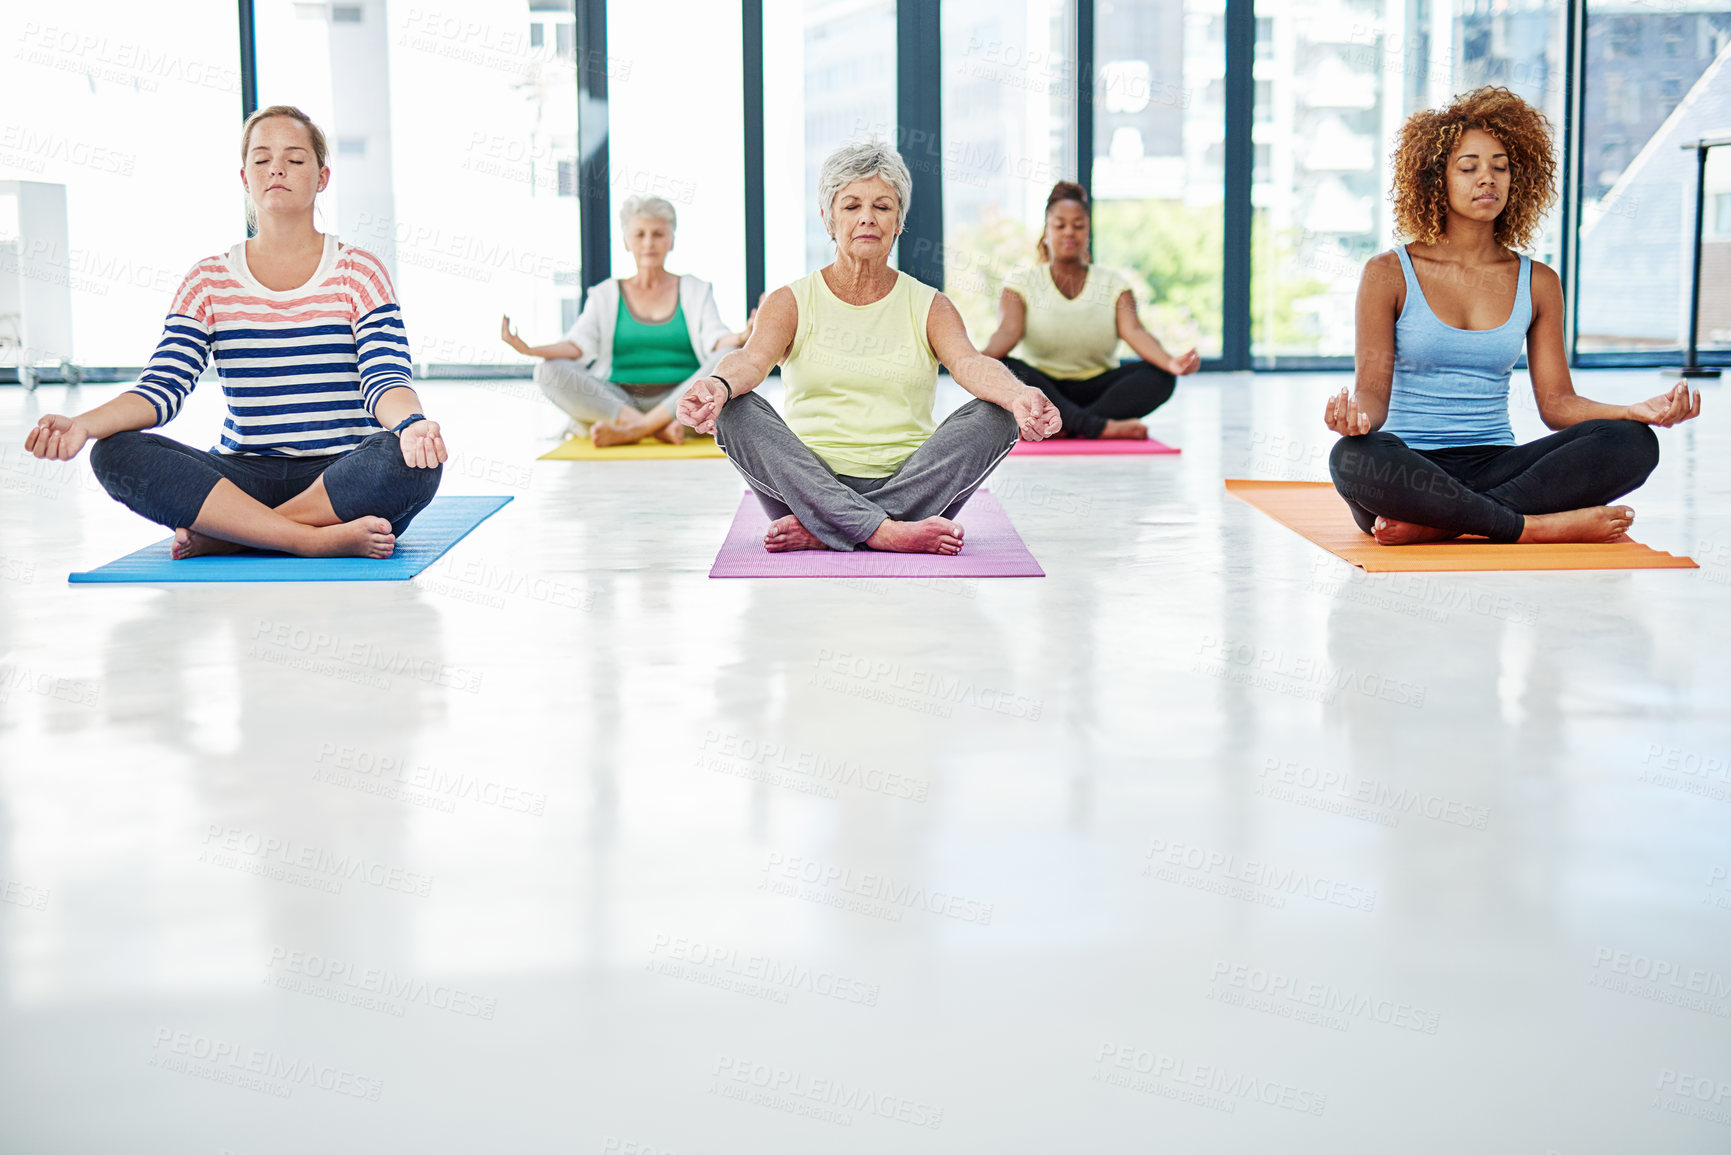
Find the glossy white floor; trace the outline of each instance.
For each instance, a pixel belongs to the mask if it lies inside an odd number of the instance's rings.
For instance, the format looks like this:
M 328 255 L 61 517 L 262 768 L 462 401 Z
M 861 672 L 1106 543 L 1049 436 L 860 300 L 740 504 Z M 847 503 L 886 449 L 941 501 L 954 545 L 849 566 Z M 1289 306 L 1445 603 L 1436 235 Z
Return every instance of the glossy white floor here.
M 1223 475 L 1321 477 L 1330 438 L 1317 418 L 1334 376 L 1193 378 L 1152 424 L 1182 458 L 1011 460 L 991 484 L 1050 576 L 973 582 L 710 581 L 705 574 L 741 489 L 726 462 L 537 463 L 561 423 L 525 382 L 422 384 L 456 454 L 444 490 L 516 497 L 423 577 L 404 584 L 69 587 L 63 578 L 161 536 L 97 490 L 86 463 L 48 467 L 17 448 L 38 412 L 85 407 L 115 388 L 0 390 L 0 1143 L 7 1155 L 361 1152 L 1722 1152 L 1731 1147 L 1731 467 L 1722 390 L 1710 386 L 1703 420 L 1663 434 L 1664 462 L 1633 502 L 1641 541 L 1699 557 L 1701 571 L 1366 577 L 1222 494 Z M 1658 391 L 1655 372 L 1581 374 L 1583 393 L 1626 400 Z M 199 445 L 213 441 L 220 395 L 209 383 L 173 432 Z M 1515 409 L 1522 437 L 1539 432 L 1529 402 Z

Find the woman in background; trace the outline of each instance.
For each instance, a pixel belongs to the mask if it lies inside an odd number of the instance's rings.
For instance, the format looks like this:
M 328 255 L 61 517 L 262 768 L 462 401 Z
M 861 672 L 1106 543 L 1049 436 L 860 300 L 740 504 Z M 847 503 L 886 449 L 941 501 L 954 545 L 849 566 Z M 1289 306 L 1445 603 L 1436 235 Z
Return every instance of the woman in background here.
M 638 272 L 631 278 L 610 279 L 593 287 L 578 320 L 563 341 L 531 347 L 512 330 L 508 316 L 502 319 L 501 338 L 520 354 L 544 359 L 534 369 L 534 379 L 550 399 L 572 418 L 573 434 L 590 436 L 597 447 L 631 444 L 650 436 L 678 445 L 685 431 L 675 418 L 678 402 L 692 382 L 712 368 L 726 352 L 742 345 L 746 336 L 725 326 L 715 305 L 713 285 L 695 276 L 670 274 L 665 264 L 674 243 L 677 216 L 672 204 L 660 197 L 632 196 L 620 207 L 620 223 Z
M 1087 438 L 1147 439 L 1149 430 L 1140 420 L 1171 397 L 1178 377 L 1197 371 L 1200 359 L 1194 349 L 1174 358 L 1141 324 L 1131 289 L 1117 272 L 1091 265 L 1089 251 L 1090 221 L 1087 193 L 1077 183 L 1060 181 L 1049 194 L 1038 263 L 1015 271 L 1006 283 L 999 300 L 1000 325 L 981 351 L 1000 360 L 1023 382 L 1044 391 L 1063 417 L 1063 435 Z M 1115 353 L 1121 338 L 1142 359 L 1121 364 Z

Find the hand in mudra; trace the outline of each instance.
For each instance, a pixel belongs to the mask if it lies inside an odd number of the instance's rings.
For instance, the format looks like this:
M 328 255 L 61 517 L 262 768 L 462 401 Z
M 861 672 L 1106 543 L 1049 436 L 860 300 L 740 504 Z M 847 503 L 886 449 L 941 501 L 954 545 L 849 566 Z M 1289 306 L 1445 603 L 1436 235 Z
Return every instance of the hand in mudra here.
M 26 436 L 25 448 L 36 457 L 58 460 L 69 460 L 77 456 L 90 436 L 88 429 L 77 419 L 55 414 L 43 415 Z
M 1339 394 L 1331 396 L 1325 408 L 1325 423 L 1329 429 L 1343 436 L 1353 436 L 1362 435 L 1370 431 L 1370 416 L 1359 409 L 1353 396 L 1344 387 Z
M 705 377 L 697 379 L 680 400 L 677 407 L 677 417 L 680 423 L 694 429 L 701 434 L 710 435 L 714 434 L 715 422 L 723 406 L 729 399 L 729 392 L 719 379 L 712 377 Z
M 1038 441 L 1057 434 L 1062 426 L 1062 416 L 1046 395 L 1038 389 L 1027 387 L 1011 401 L 1009 410 L 1016 419 L 1021 440 Z
M 399 434 L 400 446 L 405 463 L 413 468 L 433 468 L 448 460 L 448 454 L 437 422 L 424 418 L 407 427 Z
M 1697 416 L 1701 410 L 1701 398 L 1699 392 L 1693 391 L 1686 382 L 1680 382 L 1671 391 L 1628 407 L 1629 419 L 1648 424 L 1668 427 Z

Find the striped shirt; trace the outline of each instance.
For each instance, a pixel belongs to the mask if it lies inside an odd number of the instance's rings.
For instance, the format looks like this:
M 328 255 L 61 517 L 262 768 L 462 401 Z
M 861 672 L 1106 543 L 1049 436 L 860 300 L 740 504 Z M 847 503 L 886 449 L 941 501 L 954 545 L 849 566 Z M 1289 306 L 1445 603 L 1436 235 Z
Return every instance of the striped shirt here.
M 279 456 L 330 455 L 346 451 L 383 428 L 374 411 L 388 389 L 411 385 L 409 349 L 390 277 L 378 258 L 362 249 L 339 246 L 335 237 L 326 233 L 324 255 L 308 283 L 286 292 L 268 289 L 255 280 L 246 265 L 244 243 L 195 265 L 177 292 L 159 345 L 133 391 L 151 401 L 161 425 L 173 419 L 213 355 L 229 408 L 219 452 Z

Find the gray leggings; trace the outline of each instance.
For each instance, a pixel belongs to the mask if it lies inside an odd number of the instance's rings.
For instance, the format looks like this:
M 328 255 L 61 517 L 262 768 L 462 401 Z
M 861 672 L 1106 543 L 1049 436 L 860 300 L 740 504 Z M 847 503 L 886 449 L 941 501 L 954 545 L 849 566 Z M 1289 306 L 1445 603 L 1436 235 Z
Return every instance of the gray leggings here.
M 578 436 L 586 435 L 593 423 L 614 421 L 623 408 L 630 407 L 645 413 L 664 403 L 675 415 L 678 402 L 695 380 L 709 373 L 726 353 L 733 350 L 712 351 L 702 361 L 697 372 L 681 382 L 665 386 L 619 385 L 584 368 L 581 362 L 568 358 L 544 359 L 534 367 L 533 378 L 550 400 L 570 417 Z
M 975 398 L 954 411 L 889 478 L 861 478 L 836 474 L 798 438 L 769 403 L 753 391 L 725 403 L 716 420 L 717 442 L 746 480 L 771 520 L 794 514 L 805 529 L 833 550 L 854 550 L 885 520 L 916 521 L 933 516 L 953 517 L 1019 440 L 1017 420 L 1004 408 Z

